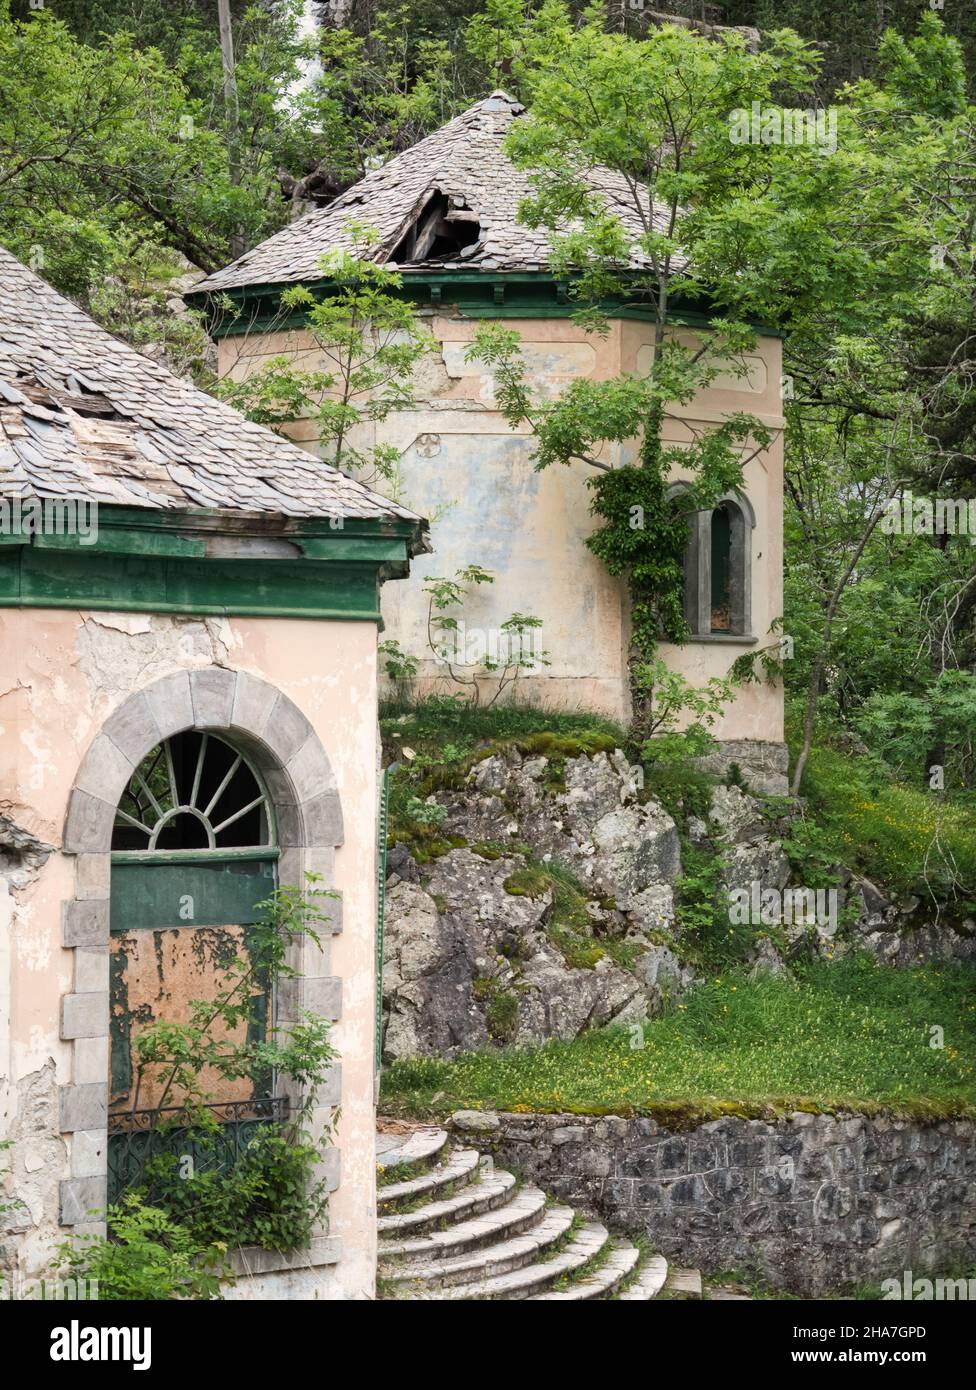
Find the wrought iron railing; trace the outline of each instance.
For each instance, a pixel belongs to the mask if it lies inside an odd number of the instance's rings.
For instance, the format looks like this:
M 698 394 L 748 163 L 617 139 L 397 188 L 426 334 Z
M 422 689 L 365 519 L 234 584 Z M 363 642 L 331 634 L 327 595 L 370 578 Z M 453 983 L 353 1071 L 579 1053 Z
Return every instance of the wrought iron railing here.
M 204 1129 L 183 1106 L 110 1113 L 108 1125 L 108 1201 L 113 1203 L 128 1188 L 139 1185 L 144 1179 L 148 1162 L 164 1154 L 191 1160 L 194 1173 L 231 1167 L 263 1127 L 283 1125 L 289 1117 L 288 1098 L 264 1098 L 244 1101 L 213 1103 L 203 1107 L 219 1122 L 215 1127 Z

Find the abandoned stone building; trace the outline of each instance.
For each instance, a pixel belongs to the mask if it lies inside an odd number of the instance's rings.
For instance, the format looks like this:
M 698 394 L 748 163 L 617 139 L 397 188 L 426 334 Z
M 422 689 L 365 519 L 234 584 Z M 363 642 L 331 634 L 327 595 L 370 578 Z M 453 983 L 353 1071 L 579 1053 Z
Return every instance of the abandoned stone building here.
M 419 373 L 414 401 L 375 426 L 376 437 L 400 450 L 400 498 L 432 521 L 433 552 L 414 566 L 410 581 L 384 591 L 385 632 L 420 662 L 420 688 L 451 688 L 428 645 L 426 580 L 476 563 L 495 575 L 464 604 L 467 627 L 493 631 L 516 609 L 542 619 L 541 638 L 551 663 L 521 677 L 523 694 L 554 707 L 596 709 L 625 720 L 629 709 L 627 596 L 624 582 L 610 577 L 584 543 L 593 526 L 584 464 L 535 471 L 528 431 L 510 429 L 496 403 L 491 376 L 480 363 L 465 361 L 465 348 L 485 319 L 502 319 L 520 334 L 530 381 L 538 392 L 552 394 L 581 376 L 597 379 L 646 372 L 652 357 L 653 322 L 643 307 L 623 304 L 611 312 L 608 335 L 587 334 L 572 318 L 574 306 L 549 268 L 550 246 L 543 232 L 519 225 L 518 207 L 530 184 L 503 153 L 503 140 L 524 107 L 498 91 L 430 136 L 194 287 L 191 304 L 208 309 L 222 373 L 242 379 L 279 355 L 310 369 L 322 364 L 321 348 L 298 313 L 282 306 L 281 293 L 297 283 L 328 294 L 321 258 L 333 251 L 358 252 L 357 228 L 372 228 L 377 238 L 369 255 L 402 271 L 403 287 L 432 332 L 437 348 Z M 745 463 L 743 491 L 695 518 L 688 550 L 686 610 L 693 636 L 684 645 L 661 648 L 667 662 L 697 683 L 727 672 L 735 658 L 771 641 L 771 626 L 782 611 L 782 469 L 781 340 L 765 331 L 746 360 L 718 376 L 690 405 L 670 407 L 663 437 L 678 445 L 737 411 L 750 413 L 771 430 L 774 442 Z M 716 732 L 781 785 L 784 762 L 781 687 L 755 683 L 742 689 Z M 644 230 L 618 176 L 597 169 L 588 176 L 626 228 Z M 317 447 L 314 423 L 303 419 L 290 430 L 307 449 Z M 632 458 L 633 444 L 606 450 L 610 463 Z M 673 331 L 694 337 L 694 316 L 687 317 Z
M 4 1279 L 30 1279 L 50 1269 L 53 1246 L 69 1232 L 96 1232 L 144 1113 L 160 1096 L 132 1094 L 132 1037 L 146 1019 L 185 1017 L 188 1001 L 215 989 L 214 944 L 238 948 L 262 898 L 314 871 L 331 894 L 320 946 L 306 936 L 291 950 L 296 975 L 265 1004 L 262 1027 L 289 1025 L 302 1009 L 331 1020 L 339 1060 L 313 1100 L 312 1128 L 332 1137 L 321 1163 L 331 1191 L 327 1216 L 308 1247 L 290 1258 L 259 1250 L 240 1253 L 236 1297 L 353 1297 L 372 1294 L 375 1268 L 375 950 L 378 879 L 377 631 L 381 583 L 402 578 L 427 541 L 420 519 L 181 381 L 114 338 L 0 249 L 0 834 L 0 1139 L 14 1142 L 0 1156 L 6 1174 L 1 1242 Z M 265 1094 L 216 1089 L 219 1123 L 275 1124 L 299 1097 L 271 1081 Z

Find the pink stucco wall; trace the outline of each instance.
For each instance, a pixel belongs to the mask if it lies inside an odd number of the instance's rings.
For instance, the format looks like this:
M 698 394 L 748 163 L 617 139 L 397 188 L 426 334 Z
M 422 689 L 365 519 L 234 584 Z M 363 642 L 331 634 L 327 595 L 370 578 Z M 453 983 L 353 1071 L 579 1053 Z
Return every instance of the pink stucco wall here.
M 426 580 L 474 563 L 494 572 L 495 583 L 474 589 L 462 615 L 469 629 L 494 630 L 515 610 L 542 618 L 541 640 L 551 664 L 519 679 L 524 696 L 551 707 L 594 709 L 626 721 L 630 705 L 628 673 L 629 618 L 626 589 L 584 545 L 594 527 L 587 481 L 593 470 L 581 463 L 535 471 L 528 429 L 511 430 L 495 404 L 493 378 L 482 364 L 465 362 L 464 349 L 480 325 L 450 308 L 422 312 L 438 347 L 417 369 L 414 406 L 393 412 L 362 444 L 378 439 L 402 451 L 397 498 L 430 521 L 433 553 L 415 560 L 408 582 L 387 586 L 382 599 L 386 633 L 421 661 L 421 688 L 455 689 L 428 648 Z M 779 641 L 769 628 L 782 609 L 782 468 L 781 341 L 764 335 L 746 358 L 743 375 L 730 368 L 686 406 L 669 406 L 664 438 L 680 444 L 735 412 L 751 413 L 774 432 L 773 444 L 745 467 L 745 489 L 756 514 L 751 557 L 752 643 L 690 641 L 681 648 L 663 646 L 664 660 L 697 682 L 723 675 L 742 652 Z M 646 373 L 651 363 L 652 325 L 634 320 L 612 320 L 606 337 L 586 333 L 568 318 L 505 320 L 521 337 L 529 379 L 539 396 L 553 395 L 575 379 Z M 279 354 L 310 370 L 325 365 L 313 339 L 302 331 L 227 337 L 220 342 L 220 372 L 241 379 Z M 780 741 L 783 736 L 783 696 L 779 685 L 745 687 L 714 731 L 720 738 Z M 301 420 L 289 430 L 298 442 L 316 448 L 315 423 Z M 603 451 L 607 462 L 626 462 L 634 450 L 626 445 Z
M 289 696 L 310 721 L 331 763 L 341 800 L 346 840 L 335 854 L 335 885 L 343 895 L 343 930 L 332 942 L 331 972 L 343 980 L 342 1016 L 333 1033 L 342 1059 L 342 1105 L 337 1140 L 342 1156 L 341 1184 L 330 1200 L 330 1234 L 342 1238 L 342 1261 L 305 1279 L 305 1297 L 367 1297 L 373 1294 L 375 1267 L 374 1077 L 373 1055 L 376 886 L 377 728 L 376 627 L 370 623 L 240 618 L 200 618 L 32 609 L 0 609 L 0 812 L 54 851 L 38 869 L 0 876 L 0 1134 L 15 1138 L 12 1187 L 31 1217 L 20 1237 L 21 1272 L 35 1275 L 47 1266 L 51 1243 L 65 1234 L 57 1228 L 58 1181 L 68 1176 L 68 1140 L 58 1133 L 57 1086 L 96 1081 L 107 1075 L 107 1046 L 101 1038 L 85 1049 L 59 1040 L 59 1000 L 71 987 L 72 954 L 61 947 L 61 906 L 75 891 L 75 859 L 59 852 L 68 798 L 82 758 L 106 719 L 126 697 L 171 671 L 216 665 L 258 676 Z

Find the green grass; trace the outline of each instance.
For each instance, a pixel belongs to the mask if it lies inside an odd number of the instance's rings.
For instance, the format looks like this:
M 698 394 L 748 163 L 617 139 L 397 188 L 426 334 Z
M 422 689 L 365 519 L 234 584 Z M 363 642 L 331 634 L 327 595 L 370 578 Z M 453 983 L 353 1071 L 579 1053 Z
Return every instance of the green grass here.
M 644 1025 L 642 1048 L 629 1030 L 602 1030 L 568 1043 L 555 1041 L 536 1049 L 499 1049 L 463 1055 L 454 1062 L 418 1058 L 394 1064 L 383 1076 L 386 1107 L 420 1115 L 444 1114 L 461 1107 L 536 1112 L 651 1114 L 675 1126 L 727 1114 L 761 1116 L 793 1109 L 827 1112 L 850 1109 L 921 1117 L 976 1113 L 976 994 L 973 969 L 963 966 L 926 966 L 903 971 L 878 966 L 864 956 L 831 964 L 817 963 L 797 968 L 795 982 L 764 977 L 751 983 L 744 972 L 731 971 L 694 989 L 669 1014 Z M 944 1048 L 929 1046 L 934 1026 L 944 1031 Z
M 385 1168 L 382 1164 L 377 1164 L 377 1184 L 379 1188 L 411 1180 L 419 1176 L 426 1171 L 424 1161 L 400 1162 Z
M 486 708 L 471 705 L 466 699 L 434 696 L 410 705 L 383 701 L 380 710 L 380 726 L 387 747 L 406 744 L 417 752 L 439 759 L 446 744 L 466 755 L 487 742 L 515 742 L 541 735 L 564 739 L 568 744 L 598 742 L 623 747 L 628 737 L 621 727 L 598 715 L 585 712 L 555 711 L 525 704 L 502 705 Z
M 971 800 L 954 799 L 888 779 L 875 761 L 828 748 L 814 747 L 805 771 L 802 792 L 808 797 L 810 814 L 820 828 L 825 844 L 839 861 L 861 870 L 888 895 L 913 895 L 953 903 L 957 918 L 976 911 L 976 811 Z

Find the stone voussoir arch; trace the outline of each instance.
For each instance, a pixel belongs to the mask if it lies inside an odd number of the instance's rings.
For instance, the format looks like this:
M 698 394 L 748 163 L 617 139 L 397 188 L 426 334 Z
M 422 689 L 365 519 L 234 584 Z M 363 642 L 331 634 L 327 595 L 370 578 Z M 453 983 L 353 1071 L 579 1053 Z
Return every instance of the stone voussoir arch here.
M 139 762 L 161 741 L 189 729 L 218 734 L 246 755 L 264 783 L 275 814 L 279 883 L 302 884 L 306 871 L 319 874 L 323 887 L 333 892 L 335 850 L 343 843 L 342 807 L 335 775 L 318 735 L 296 704 L 270 682 L 246 672 L 214 665 L 173 671 L 125 697 L 101 727 L 82 760 L 68 800 L 62 853 L 75 859 L 75 892 L 62 909 L 62 944 L 74 954 L 72 989 L 61 997 L 60 1037 L 73 1045 L 71 1082 L 59 1087 L 60 1129 L 70 1153 L 70 1177 L 61 1181 L 61 1225 L 100 1230 L 91 1213 L 103 1211 L 107 1197 L 109 1014 L 109 932 L 112 834 L 118 802 Z M 342 981 L 330 973 L 330 935 L 341 931 L 341 900 L 331 897 L 324 900 L 329 921 L 317 925 L 321 946 L 308 939 L 296 944 L 290 964 L 300 973 L 279 987 L 277 1020 L 286 1024 L 305 1008 L 335 1021 L 340 1017 Z M 338 1063 L 314 1098 L 312 1129 L 324 1128 L 341 1098 L 341 1075 Z M 323 1175 L 332 1189 L 338 1185 L 339 1150 L 327 1149 Z M 327 1236 L 315 1239 L 319 1263 L 338 1258 Z

